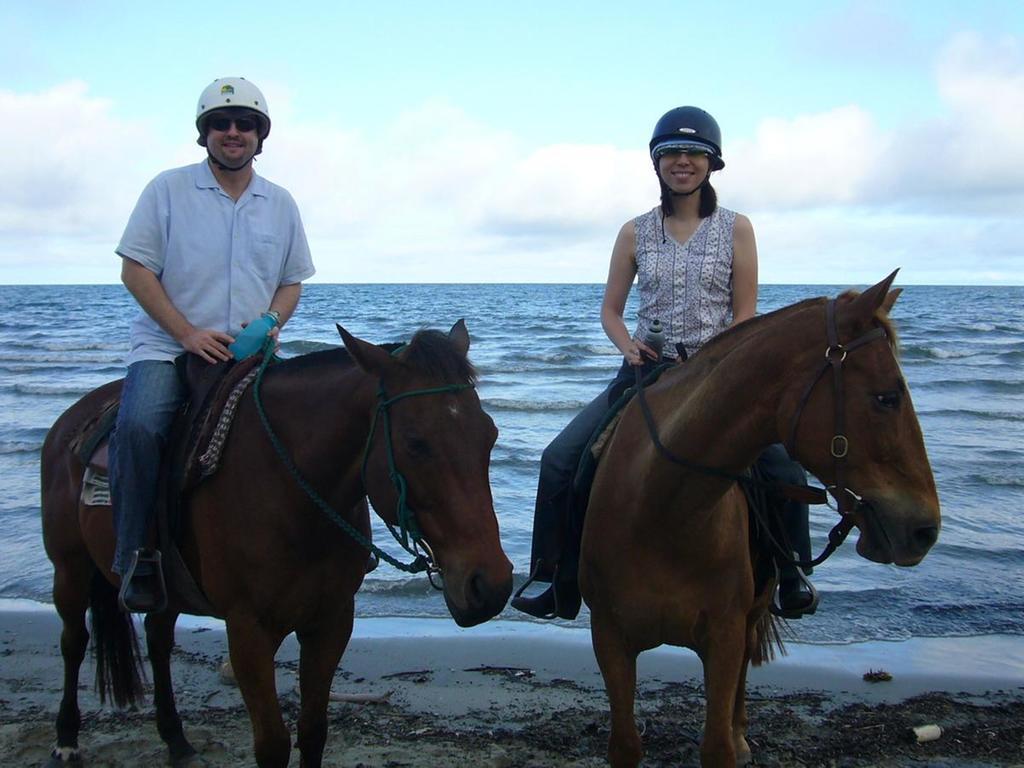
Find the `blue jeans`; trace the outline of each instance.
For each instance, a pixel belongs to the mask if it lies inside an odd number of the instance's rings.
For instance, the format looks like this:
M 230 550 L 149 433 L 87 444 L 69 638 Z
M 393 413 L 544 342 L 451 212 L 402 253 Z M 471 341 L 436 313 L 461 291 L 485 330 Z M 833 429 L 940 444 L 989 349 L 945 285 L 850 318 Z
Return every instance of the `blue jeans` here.
M 138 361 L 129 366 L 122 392 L 115 428 L 111 435 L 109 453 L 111 493 L 114 523 L 117 539 L 112 571 L 123 575 L 130 566 L 135 550 L 145 546 L 155 503 L 162 459 L 174 418 L 186 395 L 186 391 L 172 361 Z

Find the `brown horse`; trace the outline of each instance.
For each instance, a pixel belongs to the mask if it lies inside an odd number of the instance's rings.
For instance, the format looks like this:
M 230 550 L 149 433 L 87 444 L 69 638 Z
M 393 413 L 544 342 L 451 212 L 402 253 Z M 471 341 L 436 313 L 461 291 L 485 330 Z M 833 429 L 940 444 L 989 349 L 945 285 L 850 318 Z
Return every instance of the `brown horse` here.
M 768 445 L 788 440 L 791 455 L 828 486 L 861 532 L 856 551 L 871 561 L 909 566 L 919 563 L 937 538 L 940 525 L 939 504 L 919 425 L 896 356 L 896 342 L 886 316 L 899 291 L 888 292 L 895 273 L 862 294 L 845 293 L 829 307 L 824 298 L 805 301 L 738 325 L 710 342 L 686 363 L 668 371 L 645 395 L 662 443 L 674 456 L 720 471 L 742 473 Z M 776 582 L 773 561 L 751 543 L 746 498 L 735 480 L 670 461 L 655 446 L 636 397 L 627 407 L 598 469 L 585 522 L 579 575 L 582 594 L 590 607 L 593 647 L 606 684 L 611 712 L 609 763 L 617 768 L 638 766 L 643 751 L 633 714 L 638 653 L 665 643 L 694 649 L 704 664 L 706 715 L 701 765 L 732 767 L 751 758 L 746 739 L 745 681 L 748 663 L 768 660 L 778 636 L 767 608 Z M 821 373 L 838 370 L 832 387 Z
M 511 593 L 512 567 L 501 547 L 488 477 L 490 453 L 498 433 L 472 388 L 476 375 L 466 356 L 470 338 L 461 320 L 446 334 L 424 330 L 394 354 L 340 331 L 346 348 L 309 354 L 267 368 L 260 397 L 273 431 L 305 481 L 365 537 L 370 533 L 366 494 L 384 521 L 397 527 L 399 499 L 407 499 L 423 551 L 443 577 L 447 608 L 459 626 L 472 626 L 499 614 Z M 267 438 L 251 388 L 244 395 L 225 446 L 220 469 L 186 499 L 182 555 L 216 612 L 225 618 L 231 663 L 252 722 L 256 763 L 263 768 L 287 766 L 292 746 L 275 691 L 274 654 L 285 637 L 294 630 L 300 643 L 298 744 L 302 767 L 320 766 L 327 733 L 326 711 L 332 678 L 352 632 L 355 594 L 362 583 L 368 551 L 334 524 L 301 488 Z M 57 745 L 51 766 L 78 759 L 77 677 L 88 643 L 85 615 L 90 606 L 97 657 L 97 686 L 121 705 L 133 701 L 141 691 L 134 624 L 116 607 L 117 577 L 110 572 L 114 542 L 111 509 L 80 504 L 82 466 L 69 449 L 69 439 L 119 381 L 87 395 L 59 418 L 47 436 L 42 452 L 42 520 L 45 548 L 54 565 L 54 602 L 63 622 L 64 693 L 57 719 Z M 178 607 L 147 615 L 145 624 L 159 734 L 168 745 L 173 765 L 185 765 L 197 759 L 182 730 L 171 687 L 169 662 Z

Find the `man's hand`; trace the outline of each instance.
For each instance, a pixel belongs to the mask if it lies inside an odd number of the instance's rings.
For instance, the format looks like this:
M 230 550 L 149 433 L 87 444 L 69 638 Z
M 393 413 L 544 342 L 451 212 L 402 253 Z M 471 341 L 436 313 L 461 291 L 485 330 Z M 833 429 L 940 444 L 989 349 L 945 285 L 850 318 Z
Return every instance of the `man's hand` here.
M 194 329 L 179 341 L 186 351 L 197 355 L 210 364 L 232 359 L 232 354 L 226 346 L 234 341 L 233 337 L 225 333 L 207 329 Z

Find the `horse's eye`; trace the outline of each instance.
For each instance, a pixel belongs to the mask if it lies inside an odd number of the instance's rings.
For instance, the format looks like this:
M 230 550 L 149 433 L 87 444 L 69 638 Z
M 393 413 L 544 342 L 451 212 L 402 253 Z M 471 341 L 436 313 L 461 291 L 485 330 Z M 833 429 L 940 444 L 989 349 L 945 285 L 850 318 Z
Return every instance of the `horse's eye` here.
M 413 456 L 419 458 L 424 458 L 430 456 L 431 450 L 429 443 L 424 439 L 417 437 L 409 437 L 406 442 L 406 450 Z
M 887 409 L 894 410 L 898 408 L 901 402 L 902 397 L 902 393 L 898 391 L 892 391 L 888 392 L 885 392 L 874 395 L 875 401 L 882 407 Z

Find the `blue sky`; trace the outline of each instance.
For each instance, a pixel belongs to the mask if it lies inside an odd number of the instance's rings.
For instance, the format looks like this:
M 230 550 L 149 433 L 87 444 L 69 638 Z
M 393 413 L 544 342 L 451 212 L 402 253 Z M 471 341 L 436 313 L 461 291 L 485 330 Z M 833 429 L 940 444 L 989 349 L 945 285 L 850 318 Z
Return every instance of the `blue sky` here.
M 119 267 L 113 249 L 141 187 L 160 170 L 202 159 L 192 128 L 197 95 L 215 76 L 244 75 L 265 90 L 275 125 L 256 170 L 288 188 L 300 204 L 321 282 L 603 281 L 614 236 L 623 221 L 655 205 L 657 188 L 645 151 L 654 121 L 670 107 L 697 103 L 721 123 L 727 168 L 715 180 L 722 204 L 750 215 L 757 233 L 763 282 L 872 283 L 900 265 L 902 282 L 1024 284 L 1024 239 L 1019 222 L 1024 205 L 1024 5 L 1017 0 L 977 2 L 692 3 L 688 2 L 348 3 L 153 4 L 35 0 L 5 9 L 0 42 L 0 133 L 8 150 L 0 169 L 0 283 L 116 282 Z

